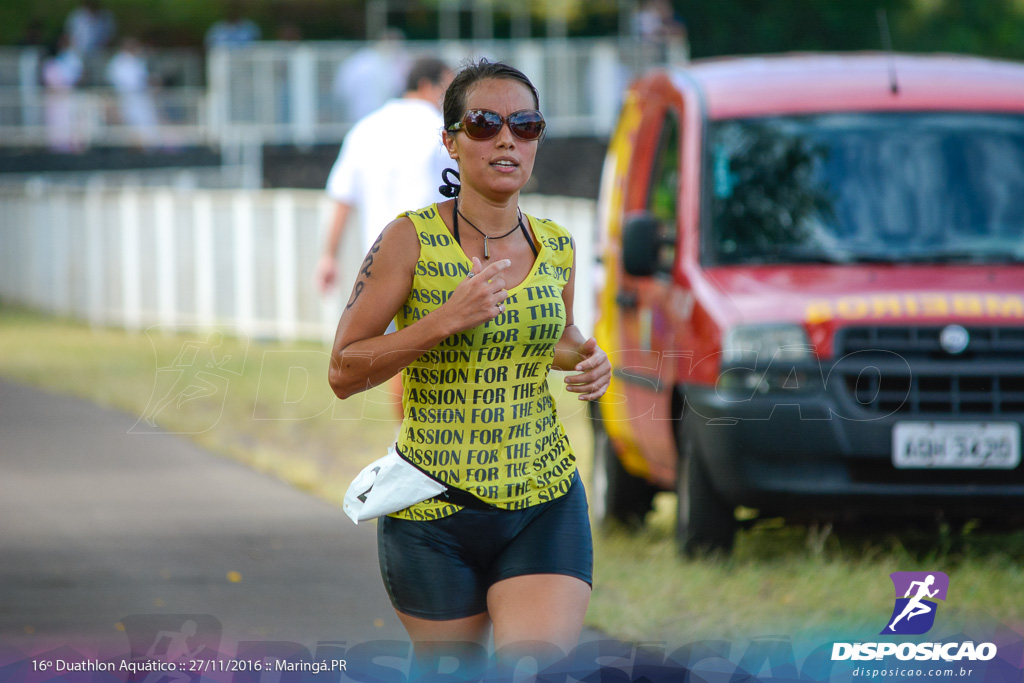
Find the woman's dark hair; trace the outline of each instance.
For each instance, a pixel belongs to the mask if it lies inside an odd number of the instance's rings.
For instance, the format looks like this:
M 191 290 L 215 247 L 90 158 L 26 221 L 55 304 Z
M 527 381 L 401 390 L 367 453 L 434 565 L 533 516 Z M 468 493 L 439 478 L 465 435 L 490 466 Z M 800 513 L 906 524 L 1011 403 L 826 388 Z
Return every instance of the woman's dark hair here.
M 443 102 L 443 113 L 445 130 L 459 122 L 464 114 L 467 94 L 471 87 L 482 80 L 491 79 L 505 79 L 517 81 L 527 87 L 533 96 L 535 108 L 540 109 L 538 91 L 525 74 L 510 65 L 500 62 L 491 62 L 486 59 L 481 59 L 477 62 L 472 63 L 462 68 L 454 78 L 446 90 Z

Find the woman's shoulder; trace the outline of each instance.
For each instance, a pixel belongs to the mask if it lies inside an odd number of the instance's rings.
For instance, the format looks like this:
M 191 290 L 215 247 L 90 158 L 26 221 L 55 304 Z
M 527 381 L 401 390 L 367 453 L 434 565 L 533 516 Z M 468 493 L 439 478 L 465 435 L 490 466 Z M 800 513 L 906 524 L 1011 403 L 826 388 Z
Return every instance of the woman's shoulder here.
M 370 250 L 371 254 L 377 251 L 383 251 L 399 258 L 403 255 L 408 255 L 414 262 L 419 256 L 419 241 L 415 223 L 408 215 L 404 214 L 396 218 L 386 225 L 377 238 Z

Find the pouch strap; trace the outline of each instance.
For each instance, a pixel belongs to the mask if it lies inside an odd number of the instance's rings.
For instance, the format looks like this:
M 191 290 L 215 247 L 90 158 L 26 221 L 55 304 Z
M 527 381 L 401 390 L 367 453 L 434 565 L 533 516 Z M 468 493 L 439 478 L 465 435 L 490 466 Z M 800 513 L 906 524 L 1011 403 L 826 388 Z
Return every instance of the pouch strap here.
M 395 450 L 398 455 L 429 478 L 445 487 L 445 491 L 432 498 L 437 500 L 472 509 L 487 510 L 499 509 L 498 507 L 481 499 L 473 494 L 460 488 L 454 487 L 421 468 L 402 453 L 396 443 Z

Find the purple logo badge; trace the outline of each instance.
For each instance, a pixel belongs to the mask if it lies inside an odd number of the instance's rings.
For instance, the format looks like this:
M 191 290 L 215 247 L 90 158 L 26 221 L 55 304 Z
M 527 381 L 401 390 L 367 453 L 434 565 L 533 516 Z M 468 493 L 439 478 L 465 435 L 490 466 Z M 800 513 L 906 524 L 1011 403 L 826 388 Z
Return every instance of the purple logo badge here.
M 894 609 L 886 627 L 880 634 L 920 635 L 928 632 L 933 626 L 937 608 L 936 600 L 945 600 L 947 595 L 949 579 L 945 573 L 934 571 L 928 572 L 896 572 L 890 575 L 895 589 L 896 596 Z

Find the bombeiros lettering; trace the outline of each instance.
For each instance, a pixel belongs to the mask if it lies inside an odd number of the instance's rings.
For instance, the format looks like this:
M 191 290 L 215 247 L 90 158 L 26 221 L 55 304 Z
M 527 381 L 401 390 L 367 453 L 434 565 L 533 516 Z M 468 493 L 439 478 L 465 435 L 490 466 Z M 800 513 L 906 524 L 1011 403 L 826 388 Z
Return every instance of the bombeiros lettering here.
M 1024 297 L 1013 295 L 963 293 L 924 293 L 920 294 L 887 294 L 839 297 L 832 299 L 813 299 L 806 305 L 805 316 L 809 324 L 816 324 L 835 319 L 848 320 L 909 319 L 935 317 L 985 317 L 1001 319 L 1024 319 Z

